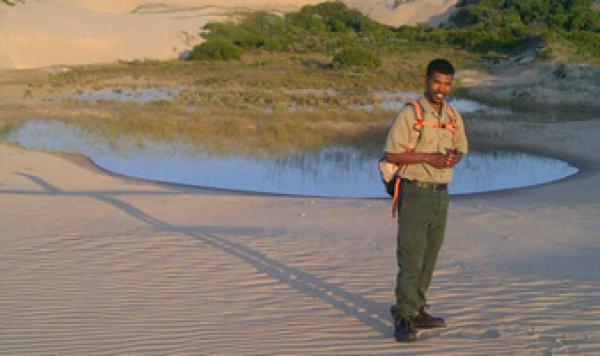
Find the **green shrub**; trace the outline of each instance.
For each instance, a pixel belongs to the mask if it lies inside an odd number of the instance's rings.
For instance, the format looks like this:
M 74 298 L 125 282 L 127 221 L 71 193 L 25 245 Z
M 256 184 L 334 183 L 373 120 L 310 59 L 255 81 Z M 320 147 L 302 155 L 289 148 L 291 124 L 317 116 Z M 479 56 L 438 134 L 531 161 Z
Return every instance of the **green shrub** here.
M 600 33 L 596 33 L 581 31 L 575 31 L 568 34 L 567 37 L 576 47 L 580 52 L 587 53 L 596 58 L 600 58 Z
M 392 27 L 377 22 L 356 10 L 349 8 L 341 2 L 333 1 L 304 6 L 300 10 L 287 13 L 282 16 L 261 12 L 249 13 L 238 22 L 210 23 L 205 26 L 202 35 L 208 42 L 218 39 L 223 39 L 241 49 L 259 49 L 300 53 L 315 52 L 333 54 L 344 48 L 357 47 L 367 48 L 376 52 L 411 47 L 455 46 L 479 53 L 497 62 L 504 56 L 511 56 L 542 42 L 549 44 L 556 41 L 566 41 L 577 52 L 598 57 L 597 45 L 593 42 L 600 31 L 600 12 L 589 7 L 596 0 L 468 0 L 463 5 L 447 27 L 437 28 L 425 25 Z M 376 60 L 367 65 L 360 64 L 346 64 L 346 58 L 340 58 L 333 65 L 340 67 L 347 66 L 375 66 Z M 394 0 L 395 5 L 406 0 Z M 203 54 L 203 58 L 217 59 Z
M 336 69 L 345 68 L 376 68 L 381 65 L 381 61 L 376 54 L 364 48 L 358 47 L 351 47 L 341 51 L 335 55 L 332 61 L 331 66 Z
M 195 46 L 188 57 L 189 60 L 228 60 L 239 59 L 243 52 L 240 48 L 225 39 L 219 38 L 213 38 L 215 39 L 210 39 L 199 45 Z
M 600 32 L 600 12 L 587 10 L 589 11 L 578 11 L 573 14 L 568 24 L 568 29 L 571 31 L 579 31 Z
M 312 17 L 320 20 L 330 32 L 336 33 L 349 31 L 360 32 L 367 32 L 384 26 L 358 11 L 359 10 L 350 9 L 344 4 L 340 2 L 332 2 L 325 2 L 315 5 L 308 5 L 303 7 L 299 12 L 306 17 Z
M 260 47 L 264 42 L 264 36 L 258 30 L 250 28 L 230 22 L 223 23 L 209 23 L 203 27 L 206 32 L 203 36 L 207 41 L 223 39 L 239 47 L 246 48 Z
M 290 12 L 282 16 L 261 12 L 248 14 L 238 22 L 210 23 L 205 26 L 201 35 L 208 40 L 214 38 L 223 38 L 241 48 L 257 48 L 275 51 L 308 52 L 312 51 L 331 53 L 345 47 L 343 44 L 354 43 L 359 41 L 373 45 L 380 45 L 393 36 L 389 27 L 378 23 L 356 10 L 350 9 L 341 2 L 325 2 L 320 4 L 303 6 L 299 11 Z
M 2 3 L 6 4 L 10 6 L 13 6 L 17 4 L 18 3 L 24 3 L 24 0 L 0 0 L 0 3 Z

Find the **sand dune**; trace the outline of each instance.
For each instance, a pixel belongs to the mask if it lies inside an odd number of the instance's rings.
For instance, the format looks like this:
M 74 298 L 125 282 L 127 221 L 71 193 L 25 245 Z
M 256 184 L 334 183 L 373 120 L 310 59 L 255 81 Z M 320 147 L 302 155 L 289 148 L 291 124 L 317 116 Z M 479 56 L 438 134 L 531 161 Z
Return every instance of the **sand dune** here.
M 600 250 L 600 159 L 600 129 L 590 121 L 554 123 L 480 122 L 470 127 L 471 134 L 498 138 L 519 148 L 563 158 L 582 168 L 582 173 L 564 181 L 522 190 L 453 198 L 446 240 L 430 293 L 432 312 L 446 316 L 449 328 L 420 332 L 420 342 L 401 346 L 394 342 L 388 308 L 393 298 L 395 266 L 394 222 L 389 216 L 389 201 L 297 198 L 231 194 L 146 182 L 108 174 L 80 156 L 33 151 L 0 143 L 0 295 L 0 354 L 184 354 L 229 355 L 284 354 L 308 355 L 485 354 L 600 354 L 600 265 L 597 257 Z M 144 1 L 55 1 L 36 1 L 0 11 L 0 67 L 26 68 L 56 64 L 104 62 L 145 58 L 172 58 L 196 40 L 193 35 L 205 20 L 222 16 L 229 10 L 201 1 L 168 1 L 168 5 L 187 9 L 173 12 L 159 6 L 132 13 Z M 411 18 L 452 3 L 447 1 L 417 1 L 392 10 L 386 1 L 355 3 L 374 17 L 397 12 Z M 299 5 L 298 1 L 227 2 L 231 6 L 265 6 L 281 9 Z
M 449 328 L 420 332 L 421 340 L 413 345 L 399 345 L 393 341 L 388 307 L 393 298 L 395 265 L 394 222 L 389 216 L 388 200 L 339 200 L 216 194 L 210 191 L 155 184 L 105 174 L 78 157 L 31 151 L 0 143 L 0 281 L 0 310 L 3 316 L 0 335 L 3 354 L 166 354 L 241 355 L 266 354 L 325 355 L 460 354 L 591 354 L 600 353 L 600 295 L 599 234 L 600 191 L 596 189 L 600 176 L 597 156 L 599 129 L 584 122 L 548 125 L 492 124 L 484 128 L 502 137 L 510 132 L 515 145 L 556 153 L 585 168 L 581 175 L 561 182 L 524 190 L 459 198 L 452 200 L 447 238 L 429 296 L 434 312 L 447 317 Z
M 19 6 L 0 12 L 0 67 L 27 68 L 51 65 L 96 63 L 148 58 L 159 59 L 177 58 L 179 54 L 199 40 L 196 35 L 206 19 L 200 12 L 188 17 L 179 18 L 171 14 L 149 16 L 130 14 L 93 13 L 74 7 L 57 4 L 40 2 Z
M 395 26 L 404 25 L 412 25 L 422 23 L 428 23 L 436 26 L 448 20 L 455 11 L 455 5 L 459 2 L 456 0 L 421 0 L 404 2 L 396 7 L 389 6 L 394 2 L 374 1 L 347 0 L 348 4 L 362 11 L 378 21 L 387 24 Z
M 164 6 L 176 9 L 194 8 L 203 7 L 262 9 L 266 10 L 271 9 L 283 11 L 297 9 L 302 6 L 308 4 L 314 4 L 321 1 L 315 0 L 229 0 L 225 1 L 205 0 L 175 0 L 159 1 L 137 0 L 123 0 L 119 1 L 101 0 L 54 0 L 55 3 L 80 8 L 92 12 L 117 13 L 125 13 L 132 12 L 141 6 Z
M 31 1 L 12 7 L 0 6 L 0 68 L 33 68 L 54 65 L 86 64 L 141 59 L 164 59 L 175 58 L 202 40 L 196 35 L 205 22 L 219 20 L 235 11 L 268 10 L 282 12 L 293 10 L 305 5 L 317 3 L 321 0 L 238 0 L 222 2 L 211 0 L 180 0 L 158 1 L 136 0 L 48 0 L 44 1 Z M 455 0 L 422 0 L 411 2 L 392 8 L 386 1 L 380 0 L 361 1 L 349 0 L 348 4 L 363 11 L 379 21 L 395 25 L 431 21 L 438 22 L 450 13 Z

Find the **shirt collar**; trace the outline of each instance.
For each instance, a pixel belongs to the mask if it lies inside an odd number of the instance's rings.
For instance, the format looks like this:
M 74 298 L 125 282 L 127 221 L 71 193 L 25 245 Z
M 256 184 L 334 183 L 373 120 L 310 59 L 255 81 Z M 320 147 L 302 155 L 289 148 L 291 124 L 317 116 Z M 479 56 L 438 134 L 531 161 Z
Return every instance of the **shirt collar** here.
M 429 114 L 436 118 L 440 119 L 447 118 L 448 116 L 447 109 L 447 105 L 446 101 L 444 101 L 444 105 L 442 106 L 441 115 L 434 109 L 426 98 L 424 94 L 419 100 L 424 112 L 424 116 L 428 114 Z

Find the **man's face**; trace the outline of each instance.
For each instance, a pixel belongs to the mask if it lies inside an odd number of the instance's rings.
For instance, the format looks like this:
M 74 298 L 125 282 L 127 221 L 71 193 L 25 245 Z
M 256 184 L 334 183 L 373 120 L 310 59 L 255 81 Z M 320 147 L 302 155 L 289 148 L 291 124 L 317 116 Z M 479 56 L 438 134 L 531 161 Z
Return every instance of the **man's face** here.
M 441 104 L 451 92 L 454 75 L 442 74 L 437 72 L 433 72 L 432 75 L 426 77 L 426 92 L 431 102 L 437 104 Z

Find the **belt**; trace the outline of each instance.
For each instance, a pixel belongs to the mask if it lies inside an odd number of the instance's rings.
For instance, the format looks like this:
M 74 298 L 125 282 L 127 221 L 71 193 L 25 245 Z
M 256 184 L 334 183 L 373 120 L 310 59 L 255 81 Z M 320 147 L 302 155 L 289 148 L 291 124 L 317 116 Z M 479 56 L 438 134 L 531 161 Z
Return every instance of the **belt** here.
M 424 182 L 414 180 L 402 179 L 402 182 L 405 183 L 414 185 L 420 188 L 435 191 L 443 191 L 447 190 L 447 184 L 440 184 Z

